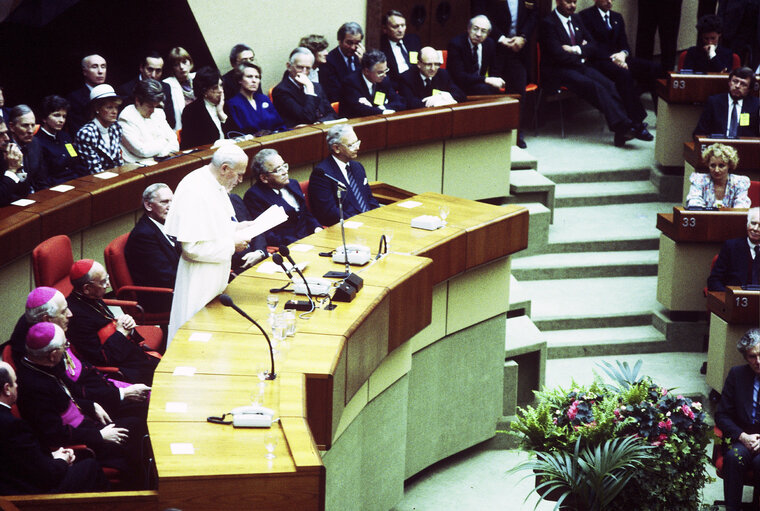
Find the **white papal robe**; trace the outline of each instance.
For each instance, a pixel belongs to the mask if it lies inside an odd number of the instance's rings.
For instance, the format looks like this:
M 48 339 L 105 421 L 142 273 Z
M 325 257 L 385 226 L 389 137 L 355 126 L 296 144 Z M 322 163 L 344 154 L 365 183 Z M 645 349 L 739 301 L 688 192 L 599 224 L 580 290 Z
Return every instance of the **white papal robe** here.
M 176 237 L 182 244 L 182 254 L 177 271 L 167 341 L 167 346 L 181 326 L 215 297 L 224 291 L 230 275 L 231 259 L 235 249 L 234 234 L 236 227 L 234 220 L 234 210 L 225 189 L 216 179 L 207 165 L 188 174 L 179 184 L 175 192 L 173 202 L 165 223 L 166 234 Z

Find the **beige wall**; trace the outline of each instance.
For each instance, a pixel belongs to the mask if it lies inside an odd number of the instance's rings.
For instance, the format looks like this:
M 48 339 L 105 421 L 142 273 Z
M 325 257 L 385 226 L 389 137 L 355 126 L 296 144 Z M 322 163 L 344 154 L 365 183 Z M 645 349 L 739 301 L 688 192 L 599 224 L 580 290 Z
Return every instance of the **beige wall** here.
M 285 69 L 285 63 L 291 50 L 296 47 L 301 37 L 313 33 L 324 35 L 330 43 L 330 49 L 335 48 L 337 30 L 345 21 L 357 21 L 364 27 L 366 23 L 366 2 L 361 1 L 341 2 L 294 0 L 227 0 L 222 4 L 205 0 L 187 0 L 190 6 L 216 63 L 222 74 L 230 70 L 229 51 L 233 45 L 242 42 L 251 46 L 255 51 L 257 63 L 262 67 L 263 75 L 262 91 L 266 92 L 279 82 Z

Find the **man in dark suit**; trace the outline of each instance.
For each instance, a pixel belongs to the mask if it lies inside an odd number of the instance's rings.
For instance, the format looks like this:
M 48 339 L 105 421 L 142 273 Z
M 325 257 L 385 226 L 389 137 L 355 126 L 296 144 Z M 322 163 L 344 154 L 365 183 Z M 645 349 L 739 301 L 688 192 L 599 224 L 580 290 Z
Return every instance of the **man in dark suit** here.
M 343 214 L 344 219 L 380 206 L 372 194 L 363 166 L 355 161 L 360 145 L 360 141 L 351 126 L 344 124 L 332 126 L 327 132 L 327 143 L 331 155 L 316 166 L 310 177 L 308 189 L 309 200 L 312 212 L 321 225 L 332 225 L 340 221 L 340 216 L 337 195 L 339 181 L 346 190 L 342 193 Z
M 314 63 L 314 55 L 308 48 L 298 47 L 291 52 L 287 65 L 287 69 L 281 81 L 272 91 L 272 99 L 276 109 L 289 128 L 302 124 L 312 124 L 337 119 L 336 114 L 322 88 L 321 84 L 313 82 L 308 78 Z
M 252 160 L 251 167 L 256 183 L 244 194 L 244 202 L 252 218 L 256 217 L 273 205 L 283 207 L 288 216 L 288 220 L 264 233 L 267 245 L 274 246 L 287 245 L 320 230 L 321 226 L 309 210 L 298 181 L 289 178 L 288 169 L 289 167 L 275 149 L 268 148 L 259 151 Z
M 580 17 L 574 13 L 576 4 L 574 0 L 556 0 L 556 9 L 541 21 L 541 71 L 544 82 L 554 87 L 564 86 L 568 89 L 587 101 L 603 113 L 610 129 L 615 133 L 614 144 L 619 147 L 638 135 L 641 139 L 642 133 L 637 133 L 613 82 L 589 65 L 588 61 L 600 55 L 598 48 L 588 33 Z
M 11 141 L 8 128 L 4 122 L 0 122 L 0 170 L 4 172 L 0 177 L 0 207 L 5 206 L 16 200 L 24 197 L 30 193 L 30 187 L 23 165 L 24 156 L 19 146 Z
M 466 94 L 471 95 L 498 94 L 505 85 L 505 80 L 498 76 L 498 70 L 495 65 L 495 42 L 487 37 L 491 30 L 491 24 L 486 16 L 479 15 L 472 18 L 468 24 L 467 33 L 456 36 L 448 43 L 447 69 L 454 81 Z
M 638 21 L 636 39 L 636 57 L 646 60 L 652 60 L 654 55 L 654 49 L 655 33 L 659 32 L 661 53 L 660 58 L 662 68 L 666 71 L 672 70 L 675 64 L 681 13 L 682 0 L 638 0 Z
M 5 362 L 0 362 L 0 495 L 83 492 L 106 490 L 108 482 L 96 459 L 78 459 L 71 449 L 60 447 L 52 452 L 42 445 L 27 422 L 14 416 L 11 410 L 17 399 L 18 391 L 17 379 L 14 369 Z
M 23 154 L 23 168 L 27 175 L 26 181 L 30 188 L 31 193 L 49 188 L 50 182 L 47 166 L 39 139 L 34 136 L 36 120 L 33 111 L 26 105 L 17 105 L 10 110 L 7 126 L 11 136 L 11 140 L 17 144 Z
M 630 51 L 622 15 L 611 10 L 613 0 L 595 0 L 595 6 L 587 8 L 579 13 L 585 27 L 598 47 L 598 57 L 590 60 L 590 64 L 613 81 L 626 109 L 628 116 L 635 124 L 640 140 L 653 141 L 653 136 L 648 131 L 644 122 L 646 112 L 640 100 L 640 92 L 637 86 L 637 80 L 645 84 L 653 94 L 652 98 L 656 101 L 654 90 L 655 80 L 659 75 L 657 66 L 652 62 L 630 56 Z
M 337 34 L 338 46 L 327 54 L 326 62 L 319 67 L 319 80 L 330 102 L 335 102 L 340 100 L 342 82 L 346 76 L 360 69 L 360 62 L 364 54 L 365 49 L 362 43 L 363 33 L 361 26 L 354 22 L 347 22 L 340 27 Z
M 90 92 L 94 86 L 106 83 L 107 64 L 104 58 L 96 54 L 86 56 L 82 59 L 81 64 L 82 71 L 85 81 L 83 86 L 69 94 L 67 98 L 70 104 L 66 125 L 73 138 L 81 127 L 90 120 L 88 113 L 90 101 Z
M 235 77 L 235 69 L 244 62 L 254 63 L 255 59 L 255 53 L 251 47 L 242 43 L 238 43 L 231 48 L 229 59 L 232 69 L 222 76 L 223 88 L 226 100 L 234 97 L 240 91 L 240 86 Z
M 718 135 L 733 138 L 740 136 L 757 137 L 759 133 L 758 109 L 760 104 L 756 95 L 750 93 L 754 91 L 755 79 L 753 71 L 745 66 L 734 70 L 729 75 L 729 92 L 715 95 L 709 97 L 693 134 L 698 135 Z
M 125 248 L 125 259 L 134 283 L 141 286 L 173 288 L 181 251 L 180 243 L 166 236 L 163 229 L 166 217 L 171 207 L 173 196 L 171 189 L 165 183 L 154 183 L 144 190 L 142 200 L 145 211 L 129 235 Z M 143 293 L 138 296 L 138 301 L 148 312 L 168 312 L 171 307 L 172 295 L 158 295 L 151 293 Z
M 166 115 L 167 124 L 175 129 L 176 122 L 174 109 L 171 96 L 171 89 L 169 84 L 161 81 L 163 71 L 164 61 L 160 54 L 156 51 L 152 51 L 147 53 L 139 67 L 139 76 L 120 86 L 118 90 L 119 95 L 125 97 L 125 101 L 124 106 L 134 103 L 134 90 L 138 81 L 149 79 L 153 79 L 157 81 L 161 84 L 164 97 L 162 107 Z
M 723 38 L 726 45 L 731 51 L 738 54 L 747 65 L 756 68 L 760 59 L 760 7 L 756 0 L 720 0 L 718 7 L 718 14 L 721 18 L 723 23 Z
M 760 262 L 760 207 L 749 208 L 747 219 L 747 237 L 737 238 L 725 241 L 707 281 L 708 289 L 712 291 L 725 291 L 727 286 L 740 286 L 746 284 L 759 284 Z
M 387 76 L 388 68 L 385 54 L 378 50 L 372 49 L 365 53 L 361 61 L 361 70 L 348 75 L 343 81 L 340 101 L 339 116 L 350 118 L 390 113 L 406 109 L 406 104 L 402 97 L 397 94 Z
M 499 74 L 506 82 L 506 92 L 520 94 L 521 98 L 520 113 L 520 119 L 524 122 L 525 89 L 527 82 L 528 73 L 531 67 L 530 58 L 532 54 L 531 49 L 527 44 L 531 37 L 537 24 L 537 3 L 531 0 L 474 0 L 473 5 L 473 14 L 485 14 L 492 23 L 492 29 L 489 36 L 496 44 L 496 64 Z M 527 147 L 524 141 L 522 129 L 518 133 L 517 145 L 523 148 Z
M 757 409 L 757 396 L 756 383 L 760 375 L 760 329 L 754 328 L 747 331 L 737 343 L 737 348 L 747 362 L 745 365 L 733 367 L 729 372 L 722 391 L 715 417 L 716 423 L 732 446 L 725 451 L 723 462 L 723 476 L 724 493 L 727 511 L 739 511 L 742 507 L 741 503 L 742 493 L 746 472 L 751 469 L 755 475 L 755 488 L 760 484 L 760 409 Z
M 386 56 L 389 70 L 389 78 L 394 87 L 398 88 L 401 74 L 414 67 L 418 60 L 422 42 L 417 34 L 406 34 L 406 20 L 402 13 L 396 10 L 390 10 L 383 16 L 382 23 L 381 49 Z
M 419 53 L 417 63 L 401 75 L 400 84 L 400 93 L 407 103 L 407 107 L 411 109 L 438 106 L 443 106 L 460 102 L 466 99 L 464 92 L 453 82 L 445 69 L 441 69 L 442 59 L 441 53 L 431 47 L 423 47 Z
M 734 69 L 733 60 L 734 52 L 722 44 L 722 23 L 720 18 L 712 13 L 699 18 L 697 25 L 698 44 L 687 49 L 681 69 L 704 73 L 720 73 L 729 72 Z

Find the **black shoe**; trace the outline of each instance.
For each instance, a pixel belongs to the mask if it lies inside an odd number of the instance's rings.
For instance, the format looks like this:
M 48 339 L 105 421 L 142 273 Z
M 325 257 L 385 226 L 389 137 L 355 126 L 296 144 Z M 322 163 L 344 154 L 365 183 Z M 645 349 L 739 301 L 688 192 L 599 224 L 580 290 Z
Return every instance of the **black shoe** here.
M 635 132 L 632 127 L 628 127 L 615 131 L 614 142 L 615 147 L 623 147 L 627 141 L 632 140 L 635 136 Z
M 521 148 L 522 149 L 526 149 L 527 147 L 527 145 L 522 135 L 518 135 L 517 141 L 516 143 L 517 147 Z
M 647 130 L 647 123 L 643 123 L 635 128 L 635 138 L 639 140 L 646 141 L 652 141 L 654 138 L 652 134 Z

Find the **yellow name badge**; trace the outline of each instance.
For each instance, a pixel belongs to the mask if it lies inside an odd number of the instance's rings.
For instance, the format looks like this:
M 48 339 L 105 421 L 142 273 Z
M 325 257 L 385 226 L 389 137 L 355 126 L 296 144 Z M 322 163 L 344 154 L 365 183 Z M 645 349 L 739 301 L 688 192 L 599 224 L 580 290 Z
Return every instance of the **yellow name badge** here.
M 432 95 L 436 95 L 441 93 L 442 92 L 438 89 L 433 89 L 432 91 Z
M 410 64 L 417 64 L 418 60 L 418 52 L 416 51 L 410 51 L 409 54 L 409 60 Z
M 68 153 L 71 157 L 77 157 L 78 155 L 75 149 L 71 143 L 67 143 L 66 142 L 65 147 Z
M 386 94 L 385 93 L 380 91 L 376 91 L 373 101 L 374 104 L 378 106 L 383 106 L 385 102 L 386 98 Z
M 739 125 L 742 126 L 749 126 L 750 124 L 750 114 L 748 113 L 742 113 L 740 114 Z

